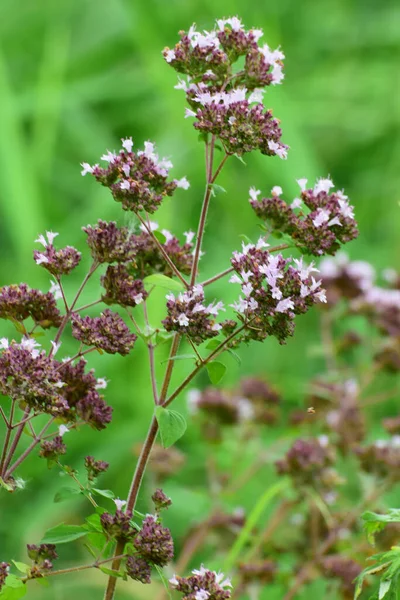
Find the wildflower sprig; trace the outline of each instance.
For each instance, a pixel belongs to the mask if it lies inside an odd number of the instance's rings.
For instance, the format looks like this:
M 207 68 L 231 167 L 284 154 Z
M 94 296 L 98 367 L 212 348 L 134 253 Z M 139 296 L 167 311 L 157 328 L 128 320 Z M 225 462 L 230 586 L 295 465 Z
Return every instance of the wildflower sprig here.
M 8 413 L 2 408 L 6 434 L 0 464 L 1 481 L 9 492 L 19 487 L 14 472 L 33 451 L 69 476 L 97 510 L 96 494 L 114 501 L 113 510 L 98 511 L 81 526 L 59 526 L 48 532 L 42 543 L 29 549 L 34 564 L 21 581 L 24 586 L 30 579 L 97 567 L 109 576 L 104 600 L 114 600 L 118 577 L 129 577 L 148 585 L 153 573 L 171 562 L 175 550 L 171 533 L 162 523 L 160 512 L 172 503 L 160 489 L 153 496 L 156 515 L 141 515 L 135 510 L 139 491 L 158 433 L 165 447 L 174 443 L 187 429 L 183 416 L 169 407 L 200 371 L 206 368 L 213 384 L 220 380 L 227 369 L 219 357 L 244 343 L 273 336 L 282 344 L 293 333 L 296 316 L 327 300 L 316 266 L 300 257 L 283 257 L 287 244 L 270 247 L 265 236 L 235 252 L 224 271 L 201 283 L 200 266 L 210 203 L 216 198 L 216 181 L 231 155 L 239 156 L 257 150 L 269 157 L 287 158 L 289 147 L 283 143 L 280 123 L 263 104 L 264 89 L 282 83 L 284 53 L 259 42 L 264 33 L 257 29 L 245 30 L 239 18 L 219 19 L 211 32 L 198 32 L 195 26 L 182 33 L 176 47 L 162 51 L 166 62 L 187 79 L 179 79 L 177 87 L 186 93 L 186 117 L 192 118 L 205 149 L 206 183 L 196 231 L 176 235 L 149 220 L 168 196 L 179 202 L 179 189 L 189 190 L 187 177 L 172 178 L 170 158 L 160 158 L 152 141 L 137 150 L 131 137 L 124 138 L 119 152 L 106 150 L 97 164 L 82 163 L 82 176 L 88 174 L 109 190 L 114 201 L 135 218 L 130 228 L 102 220 L 82 227 L 92 262 L 72 300 L 66 296 L 63 278 L 81 266 L 81 252 L 70 246 L 58 249 L 53 245 L 57 234 L 49 231 L 36 240 L 44 249 L 34 250 L 34 262 L 53 276 L 49 293 L 31 289 L 25 284 L 6 286 L 0 290 L 0 318 L 12 320 L 20 338 L 0 341 L 0 392 L 9 399 Z M 102 395 L 107 383 L 103 377 L 96 378 L 83 357 L 93 352 L 129 356 L 141 342 L 147 345 L 154 410 L 125 501 L 114 497 L 113 492 L 94 488 L 95 480 L 109 465 L 90 456 L 85 459 L 88 480 L 84 485 L 72 468 L 62 464 L 68 454 L 65 436 L 84 424 L 100 431 L 110 424 L 113 410 Z M 271 199 L 258 202 L 256 188 L 251 188 L 251 203 L 258 216 L 273 223 L 274 234 L 289 234 L 302 254 L 334 254 L 340 246 L 357 236 L 353 210 L 343 193 L 330 194 L 331 180 L 320 180 L 312 190 L 302 185 L 301 199 L 288 207 L 280 199 L 280 187 L 274 186 Z M 231 582 L 221 574 L 203 567 L 186 577 L 176 574 L 169 584 L 187 600 L 224 600 L 231 597 Z M 88 548 L 96 561 L 82 567 L 53 571 L 51 560 L 56 557 L 52 543 L 66 543 L 92 532 L 100 538 L 99 548 Z M 280 471 L 294 476 L 299 468 L 321 478 L 333 459 L 328 449 L 305 442 L 282 461 Z M 256 417 L 268 421 L 268 411 L 256 394 L 252 400 L 233 407 L 232 400 L 202 399 L 202 404 L 225 414 L 233 422 Z M 193 368 L 171 393 L 170 382 L 179 352 L 183 345 L 190 347 Z M 230 274 L 230 283 L 241 285 L 238 299 L 231 306 L 213 294 L 212 283 Z M 167 290 L 164 319 L 154 328 L 147 300 L 157 286 Z M 161 384 L 156 380 L 157 344 L 170 342 L 170 350 Z M 102 293 L 83 307 L 78 303 L 88 282 L 97 276 Z M 71 329 L 77 352 L 61 359 L 63 338 Z M 26 423 L 34 441 L 14 459 Z M 37 340 L 37 328 L 56 330 L 50 344 L 41 346 Z M 42 414 L 51 418 L 37 434 L 34 419 Z M 0 585 L 7 585 L 8 563 L 0 564 Z M 222 157 L 216 162 L 217 145 L 222 146 Z M 110 569 L 104 565 L 113 552 Z M 85 313 L 96 306 L 96 315 Z

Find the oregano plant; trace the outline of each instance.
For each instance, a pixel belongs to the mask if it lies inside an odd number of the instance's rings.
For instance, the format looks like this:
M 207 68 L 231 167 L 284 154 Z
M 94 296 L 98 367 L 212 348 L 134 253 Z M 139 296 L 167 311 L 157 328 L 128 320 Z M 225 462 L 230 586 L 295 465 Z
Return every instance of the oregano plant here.
M 285 160 L 290 149 L 283 141 L 280 120 L 263 105 L 263 93 L 273 94 L 273 86 L 283 83 L 283 51 L 269 48 L 260 29 L 246 29 L 238 17 L 218 20 L 211 31 L 199 32 L 193 24 L 172 48 L 163 49 L 164 62 L 179 73 L 176 88 L 186 96 L 185 118 L 191 119 L 205 154 L 205 188 L 202 203 L 192 196 L 186 176 L 173 177 L 171 160 L 159 156 L 153 141 L 137 148 L 132 137 L 122 139 L 119 151 L 106 151 L 95 166 L 83 161 L 81 173 L 109 190 L 110 198 L 131 216 L 131 227 L 100 219 L 82 228 L 91 264 L 72 298 L 65 291 L 65 278 L 81 267 L 82 249 L 58 244 L 58 233 L 38 234 L 33 261 L 53 277 L 49 292 L 30 288 L 26 283 L 6 285 L 0 289 L 0 317 L 14 324 L 15 336 L 0 339 L 0 409 L 4 433 L 0 463 L 0 483 L 4 493 L 24 493 L 24 483 L 17 473 L 21 464 L 33 454 L 46 461 L 48 466 L 61 472 L 68 483 L 56 494 L 56 503 L 80 495 L 87 499 L 88 515 L 82 524 L 61 523 L 44 532 L 42 539 L 29 544 L 23 562 L 5 556 L 0 564 L 0 598 L 11 600 L 28 595 L 32 581 L 46 582 L 55 577 L 95 568 L 104 574 L 104 600 L 118 598 L 118 580 L 128 578 L 147 585 L 156 577 L 165 583 L 167 593 L 186 600 L 221 600 L 240 597 L 254 581 L 265 583 L 273 578 L 274 565 L 237 561 L 252 535 L 266 535 L 256 531 L 260 514 L 278 494 L 288 493 L 275 522 L 279 524 L 305 493 L 314 553 L 282 597 L 290 600 L 313 575 L 315 565 L 336 577 L 346 568 L 347 580 L 359 574 L 353 566 L 325 556 L 338 540 L 337 528 L 331 527 L 322 541 L 321 514 L 329 525 L 325 502 L 339 478 L 333 468 L 335 456 L 326 439 L 297 439 L 276 464 L 283 481 L 261 497 L 221 567 L 229 576 L 200 564 L 188 575 L 186 570 L 168 571 L 174 557 L 173 533 L 163 523 L 163 513 L 174 503 L 159 486 L 152 495 L 153 514 L 143 514 L 137 510 L 137 499 L 156 440 L 168 450 L 186 433 L 185 417 L 172 404 L 184 393 L 191 392 L 191 405 L 209 443 L 220 440 L 224 426 L 275 421 L 276 392 L 250 379 L 238 395 L 221 391 L 227 352 L 239 361 L 237 369 L 241 377 L 240 347 L 273 337 L 282 345 L 293 335 L 297 317 L 315 308 L 323 312 L 325 349 L 332 350 L 332 340 L 325 324 L 336 296 L 359 299 L 351 308 L 382 324 L 382 297 L 365 284 L 366 272 L 357 273 L 344 261 L 327 257 L 323 267 L 315 262 L 325 255 L 332 256 L 359 234 L 352 205 L 343 191 L 335 191 L 330 177 L 323 177 L 309 185 L 306 179 L 298 179 L 298 197 L 287 199 L 278 184 L 267 194 L 265 180 L 249 182 L 249 197 L 243 199 L 216 183 L 227 161 L 242 161 L 249 152 L 260 152 L 267 160 Z M 148 397 L 143 399 L 155 407 L 134 470 L 129 476 L 125 498 L 117 498 L 112 490 L 103 489 L 97 480 L 112 466 L 92 454 L 83 458 L 84 477 L 68 465 L 67 440 L 71 431 L 112 427 L 113 399 L 106 394 L 107 382 L 90 368 L 90 353 L 120 354 L 135 365 L 135 346 L 146 346 L 151 377 Z M 210 203 L 227 201 L 238 210 L 255 211 L 263 233 L 240 243 L 223 271 L 203 279 L 200 259 L 207 260 L 206 227 Z M 152 220 L 163 202 L 191 202 L 198 215 L 197 232 L 170 232 Z M 87 562 L 66 568 L 54 568 L 61 545 L 82 542 L 89 553 Z M 387 597 L 397 578 L 397 555 L 377 557 L 387 569 L 378 598 Z M 350 419 L 340 413 L 333 427 L 338 445 L 345 454 L 358 440 L 339 428 L 340 418 Z M 215 295 L 213 284 L 221 280 L 237 288 L 236 300 L 228 305 Z M 166 294 L 164 316 L 159 323 L 151 313 L 148 299 L 160 289 Z M 347 378 L 338 379 L 323 390 L 336 398 L 352 397 Z M 173 389 L 170 382 L 176 365 L 182 359 L 193 365 L 188 375 Z M 213 388 L 193 395 L 192 383 L 201 371 L 207 372 Z M 84 305 L 81 299 L 87 284 L 97 278 L 102 292 Z M 356 455 L 373 469 L 379 461 L 371 450 L 359 447 Z M 63 356 L 63 339 L 72 337 L 76 344 L 73 356 Z M 170 345 L 162 379 L 156 377 L 165 345 Z M 327 354 L 328 375 L 338 374 L 332 352 Z M 220 516 L 213 512 L 204 528 L 209 531 Z M 325 268 L 328 296 L 318 273 Z M 380 368 L 387 367 L 388 354 L 381 356 Z M 359 517 L 358 511 L 346 523 L 349 528 Z M 46 343 L 42 332 L 51 332 L 51 340 Z M 377 523 L 386 523 L 383 515 L 375 516 Z M 390 460 L 381 458 L 383 472 Z M 24 432 L 31 437 L 28 445 L 24 444 Z M 311 419 L 315 408 L 310 405 L 308 415 Z

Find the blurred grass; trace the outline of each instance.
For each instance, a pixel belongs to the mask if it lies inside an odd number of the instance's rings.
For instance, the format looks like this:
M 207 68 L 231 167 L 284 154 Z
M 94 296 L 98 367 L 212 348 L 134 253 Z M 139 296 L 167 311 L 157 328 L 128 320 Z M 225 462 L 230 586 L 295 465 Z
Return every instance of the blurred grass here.
M 281 45 L 286 55 L 286 78 L 283 86 L 269 91 L 265 101 L 282 121 L 283 139 L 292 149 L 286 162 L 254 155 L 246 158 L 247 168 L 233 158 L 220 179 L 228 194 L 214 199 L 206 234 L 207 253 L 202 262 L 204 279 L 225 268 L 231 251 L 240 245 L 238 235 L 244 233 L 254 238 L 258 233 L 257 222 L 247 204 L 247 190 L 252 184 L 266 192 L 274 185 L 281 185 L 288 194 L 297 193 L 295 178 L 331 175 L 338 188 L 344 187 L 356 208 L 361 235 L 349 248 L 351 256 L 372 261 L 378 268 L 399 266 L 400 246 L 399 168 L 400 156 L 400 109 L 399 96 L 400 6 L 393 0 L 383 2 L 347 0 L 317 1 L 272 0 L 244 4 L 235 0 L 171 0 L 166 4 L 160 0 L 65 0 L 55 3 L 48 0 L 0 0 L 0 285 L 25 280 L 31 285 L 49 289 L 48 276 L 32 262 L 33 240 L 46 229 L 60 232 L 60 244 L 84 245 L 81 227 L 100 218 L 126 220 L 107 193 L 94 182 L 80 177 L 80 161 L 96 162 L 105 149 L 117 148 L 121 137 L 132 135 L 138 147 L 147 139 L 155 140 L 162 155 L 172 156 L 177 178 L 186 174 L 193 185 L 188 192 L 178 194 L 155 215 L 162 226 L 179 233 L 195 226 L 203 190 L 203 151 L 190 122 L 183 119 L 184 94 L 173 89 L 177 76 L 160 57 L 163 46 L 175 44 L 178 30 L 188 28 L 194 20 L 200 28 L 210 28 L 214 18 L 238 14 L 247 26 L 263 27 L 269 46 Z M 91 363 L 98 374 L 111 380 L 106 396 L 115 409 L 114 423 L 103 433 L 69 434 L 69 463 L 78 468 L 87 453 L 112 462 L 111 474 L 105 478 L 105 487 L 112 487 L 122 498 L 127 494 L 127 471 L 133 469 L 133 445 L 142 440 L 150 412 L 147 358 L 139 345 L 131 358 L 95 357 Z M 37 541 L 46 527 L 59 519 L 75 521 L 86 508 L 81 505 L 55 505 L 50 501 L 61 484 L 58 473 L 46 470 L 42 462 L 33 459 L 20 471 L 27 479 L 27 492 L 3 500 L 2 512 L 10 516 L 0 521 L 0 542 L 3 558 L 23 556 L 24 543 Z M 266 375 L 284 390 L 287 404 L 300 405 L 306 378 L 321 369 L 321 358 L 304 352 L 305 347 L 318 343 L 315 313 L 299 319 L 295 338 L 282 348 L 273 340 L 241 350 L 242 372 L 230 357 L 228 383 L 238 379 L 240 372 Z M 189 522 L 205 514 L 207 501 L 195 491 L 202 486 L 203 447 L 191 427 L 178 447 L 189 453 L 192 461 L 181 476 L 167 485 L 175 502 L 168 521 L 178 535 L 183 534 Z M 39 587 L 35 597 L 63 600 L 73 592 L 76 598 L 99 599 L 104 579 L 95 573 L 56 582 L 49 591 Z M 250 495 L 236 499 L 249 509 L 271 479 L 267 472 L 265 480 L 254 482 Z M 151 598 L 146 587 L 130 585 L 125 598 Z M 225 283 L 217 284 L 214 292 L 230 299 Z M 84 269 L 70 280 L 68 290 L 72 293 Z M 155 302 L 154 315 L 162 316 L 162 299 Z M 176 379 L 180 380 L 187 365 L 178 364 Z M 207 377 L 200 375 L 196 384 L 205 386 Z

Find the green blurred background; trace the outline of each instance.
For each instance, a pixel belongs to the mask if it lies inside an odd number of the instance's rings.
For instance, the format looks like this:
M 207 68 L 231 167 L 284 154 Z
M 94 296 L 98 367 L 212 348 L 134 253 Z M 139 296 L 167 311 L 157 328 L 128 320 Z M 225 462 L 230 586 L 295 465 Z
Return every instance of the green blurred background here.
M 204 279 L 227 266 L 231 251 L 240 245 L 240 233 L 257 239 L 257 221 L 247 203 L 248 189 L 252 184 L 266 193 L 275 185 L 280 185 L 291 199 L 298 191 L 295 178 L 331 175 L 339 189 L 344 187 L 356 209 L 361 237 L 347 249 L 352 257 L 371 261 L 378 268 L 399 267 L 400 245 L 399 169 L 400 153 L 400 105 L 399 101 L 400 5 L 394 0 L 301 0 L 275 0 L 246 3 L 235 0 L 109 0 L 0 0 L 0 285 L 24 281 L 48 291 L 50 277 L 32 261 L 33 240 L 47 229 L 60 232 L 59 245 L 86 246 L 81 227 L 102 218 L 128 222 L 107 192 L 89 178 L 81 178 L 79 162 L 95 163 L 106 149 L 118 149 L 120 137 L 132 136 L 138 148 L 148 139 L 156 142 L 161 155 L 172 157 L 175 177 L 187 176 L 191 183 L 190 191 L 179 191 L 156 215 L 157 222 L 177 234 L 196 226 L 204 184 L 203 151 L 190 120 L 184 120 L 184 93 L 173 89 L 178 76 L 162 59 L 161 50 L 177 41 L 177 32 L 196 22 L 199 29 L 210 29 L 215 18 L 240 15 L 246 27 L 264 28 L 264 41 L 274 48 L 280 44 L 286 56 L 284 84 L 268 91 L 264 101 L 282 121 L 283 141 L 292 147 L 287 162 L 255 154 L 245 158 L 247 167 L 232 158 L 218 182 L 229 192 L 214 199 L 206 233 L 206 253 L 201 265 Z M 68 463 L 79 469 L 87 453 L 111 462 L 110 474 L 103 478 L 103 487 L 112 487 L 121 498 L 125 498 L 136 445 L 142 440 L 152 411 L 146 355 L 140 343 L 129 358 L 102 356 L 91 360 L 97 375 L 110 379 L 106 398 L 114 407 L 114 421 L 105 432 L 70 433 Z M 38 541 L 44 530 L 59 521 L 76 522 L 88 511 L 85 503 L 53 504 L 52 498 L 62 483 L 56 470 L 48 471 L 44 463 L 33 458 L 20 471 L 27 482 L 25 492 L 2 498 L 0 529 L 1 559 L 24 559 L 24 543 Z M 298 320 L 296 336 L 283 348 L 274 341 L 241 349 L 242 367 L 229 357 L 227 383 L 235 384 L 241 374 L 263 374 L 284 390 L 287 405 L 300 406 L 306 378 L 322 369 L 322 358 L 311 349 L 318 343 L 317 315 L 311 314 Z M 206 513 L 208 500 L 204 493 L 203 446 L 193 425 L 177 446 L 191 458 L 178 476 L 164 486 L 175 502 L 167 518 L 178 544 L 186 528 Z M 50 590 L 32 586 L 32 597 L 60 600 L 102 598 L 104 575 L 89 572 L 78 577 L 56 578 Z M 156 595 L 148 587 L 126 584 L 118 598 L 151 598 Z M 260 481 L 234 502 L 250 508 L 266 482 Z M 212 290 L 229 302 L 235 293 L 223 282 Z M 72 294 L 88 262 L 87 256 L 77 274 L 70 277 L 68 292 Z M 83 561 L 78 545 L 64 555 L 67 561 Z M 153 323 L 162 315 L 162 296 L 153 305 Z M 140 501 L 143 508 L 148 509 L 149 483 Z M 175 379 L 179 382 L 188 366 L 179 363 Z M 96 285 L 85 295 L 88 301 L 96 297 Z M 195 385 L 207 385 L 206 376 L 199 376 Z M 185 400 L 182 396 L 176 403 L 184 411 Z

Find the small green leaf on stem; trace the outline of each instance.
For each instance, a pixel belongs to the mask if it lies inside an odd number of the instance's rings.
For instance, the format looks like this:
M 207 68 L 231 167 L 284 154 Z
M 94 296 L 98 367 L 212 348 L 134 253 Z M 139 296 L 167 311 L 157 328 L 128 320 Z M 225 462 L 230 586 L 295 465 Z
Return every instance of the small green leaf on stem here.
M 14 561 L 12 561 L 17 569 L 21 572 L 25 574 L 29 573 L 31 566 L 27 564 L 13 560 Z
M 153 274 L 148 276 L 143 279 L 144 285 L 147 287 L 154 286 L 164 288 L 170 290 L 178 291 L 182 290 L 184 286 L 181 281 L 171 279 L 171 278 L 166 276 L 162 274 Z
M 224 364 L 217 361 L 212 361 L 206 365 L 207 370 L 210 380 L 213 385 L 217 385 L 221 381 L 225 374 L 227 370 L 227 368 Z
M 183 436 L 186 430 L 187 426 L 185 419 L 181 414 L 175 411 L 164 408 L 161 405 L 155 408 L 155 415 L 159 426 L 162 445 L 165 448 L 172 446 L 175 442 Z
M 166 242 L 166 238 L 164 234 L 159 231 L 156 230 L 152 232 L 154 236 L 161 244 L 165 244 Z
M 70 487 L 63 487 L 55 494 L 54 499 L 54 503 L 58 503 L 69 500 L 75 497 L 80 494 L 80 490 L 76 488 Z
M 211 191 L 211 195 L 216 196 L 222 193 L 227 193 L 226 189 L 221 186 L 214 183 L 210 183 L 209 186 Z
M 70 525 L 62 523 L 48 530 L 41 541 L 41 543 L 48 544 L 59 544 L 68 543 L 85 536 L 88 534 L 88 530 L 84 526 L 74 525 Z
M 19 578 L 12 574 L 9 574 L 6 579 L 5 583 L 0 592 L 0 600 L 18 600 L 27 594 L 27 587 Z
M 114 499 L 115 497 L 115 495 L 113 491 L 111 490 L 105 490 L 96 488 L 92 488 L 92 492 L 106 498 L 110 499 Z
M 170 358 L 164 359 L 166 360 L 161 361 L 161 364 L 171 361 L 181 360 L 185 360 L 192 359 L 197 360 L 197 356 L 194 354 L 181 354 Z

